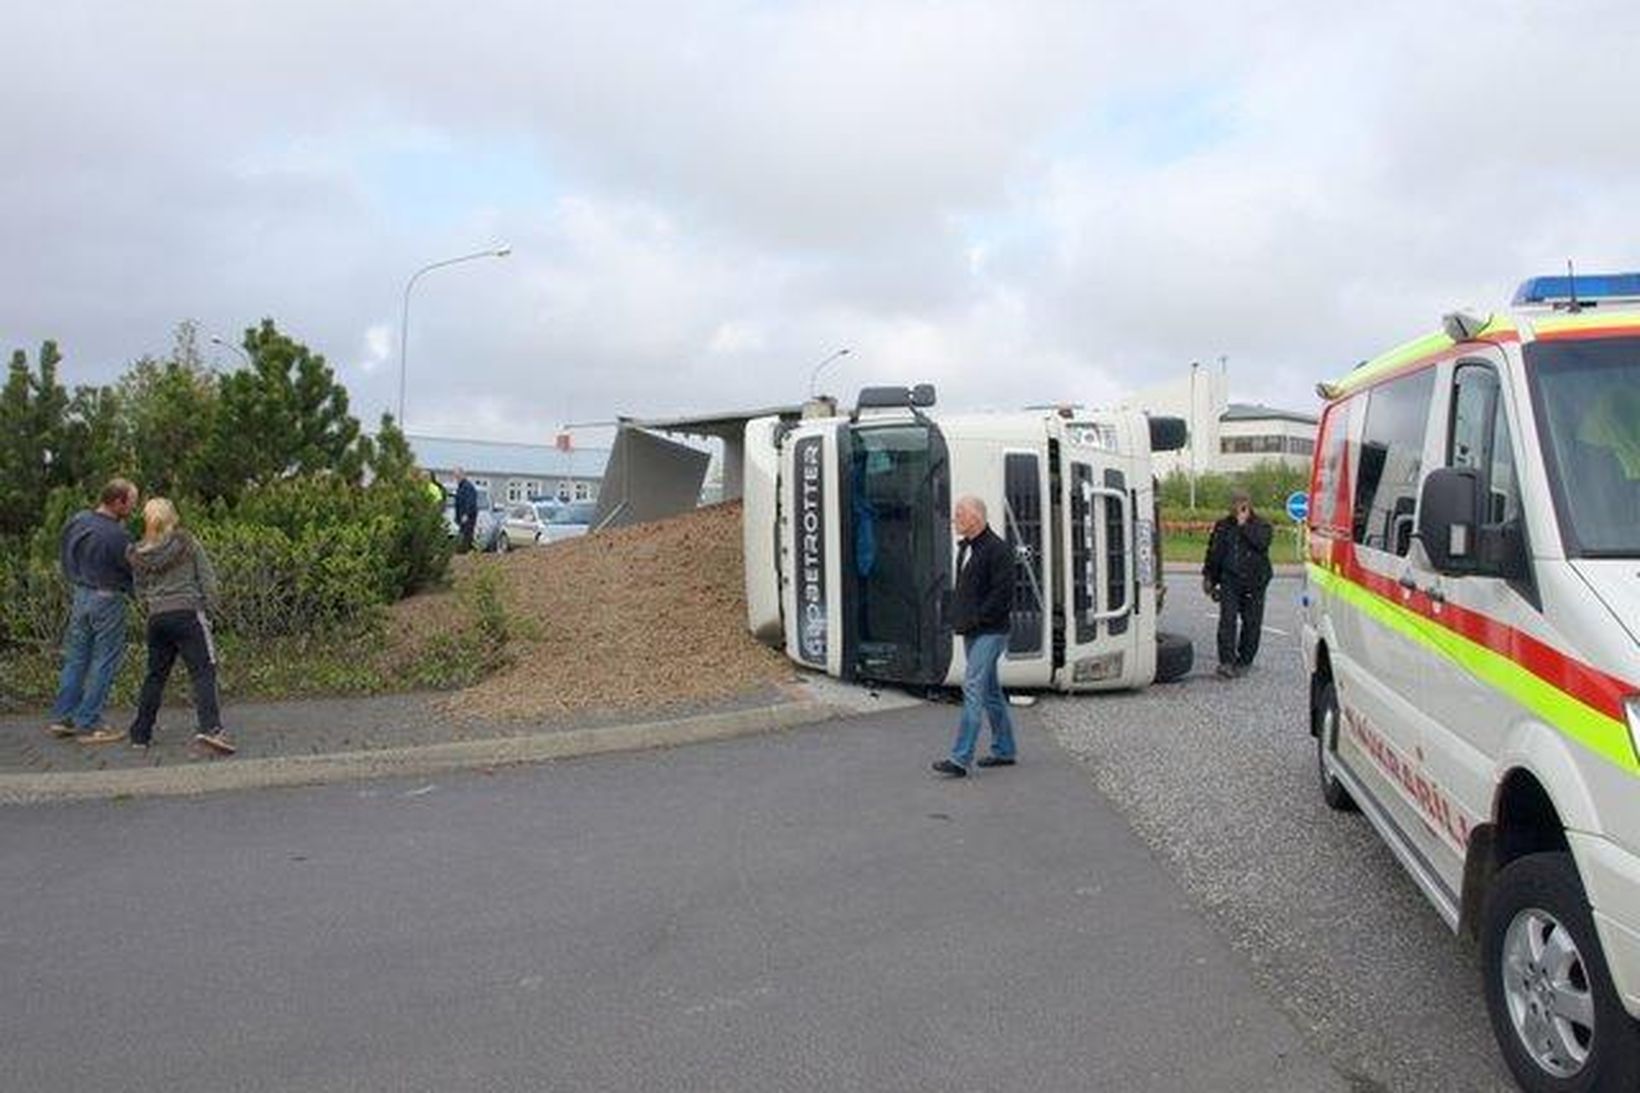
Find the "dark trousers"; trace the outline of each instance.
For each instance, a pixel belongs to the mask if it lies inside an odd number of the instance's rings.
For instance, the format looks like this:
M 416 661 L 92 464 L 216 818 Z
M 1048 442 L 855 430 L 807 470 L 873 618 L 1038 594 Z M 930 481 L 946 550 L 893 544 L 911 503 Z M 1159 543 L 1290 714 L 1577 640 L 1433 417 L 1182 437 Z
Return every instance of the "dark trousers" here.
M 1266 585 L 1248 585 L 1228 578 L 1220 583 L 1220 614 L 1217 635 L 1218 656 L 1220 664 L 1248 666 L 1253 662 L 1259 648 Z
M 137 716 L 129 731 L 131 741 L 138 743 L 149 743 L 171 669 L 179 653 L 188 668 L 196 707 L 198 731 L 212 734 L 221 728 L 216 681 L 214 645 L 203 613 L 195 611 L 170 611 L 149 616 L 147 627 L 147 673 L 142 687 Z
M 458 522 L 459 539 L 458 552 L 463 553 L 470 552 L 473 546 L 476 523 L 476 516 L 469 518 L 463 519 Z

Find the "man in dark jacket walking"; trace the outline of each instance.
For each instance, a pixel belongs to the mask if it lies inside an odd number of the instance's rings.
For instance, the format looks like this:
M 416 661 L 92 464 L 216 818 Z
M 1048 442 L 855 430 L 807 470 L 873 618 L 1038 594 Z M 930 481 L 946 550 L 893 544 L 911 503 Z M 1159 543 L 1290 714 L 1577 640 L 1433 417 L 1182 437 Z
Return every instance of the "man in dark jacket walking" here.
M 476 487 L 466 477 L 463 468 L 458 467 L 454 469 L 457 480 L 454 504 L 454 513 L 458 529 L 459 539 L 458 551 L 462 553 L 468 552 L 472 549 L 476 524 L 478 516 L 478 500 Z
M 955 778 L 966 776 L 976 748 L 982 720 L 988 714 L 992 733 L 991 753 L 977 761 L 980 767 L 1012 766 L 1016 761 L 1016 747 L 1008 704 L 998 678 L 998 662 L 1007 646 L 1011 624 L 1015 563 L 1013 550 L 988 527 L 985 504 L 977 497 L 965 496 L 956 501 L 952 524 L 960 537 L 952 615 L 952 629 L 963 637 L 965 654 L 962 717 L 950 757 L 933 763 L 935 772 Z
M 68 625 L 64 638 L 64 661 L 47 731 L 55 737 L 88 740 L 105 731 L 100 725 L 102 713 L 125 651 L 126 597 L 132 590 L 132 573 L 125 554 L 130 541 L 125 524 L 138 498 L 137 487 L 118 477 L 104 486 L 96 509 L 78 513 L 65 525 L 60 542 L 60 565 L 72 596 Z
M 1269 552 L 1273 532 L 1270 524 L 1252 510 L 1249 493 L 1239 489 L 1232 494 L 1231 513 L 1217 521 L 1213 527 L 1203 568 L 1204 591 L 1221 604 L 1217 639 L 1219 664 L 1216 673 L 1222 678 L 1232 678 L 1245 672 L 1251 665 L 1259 647 L 1266 589 L 1273 575 Z

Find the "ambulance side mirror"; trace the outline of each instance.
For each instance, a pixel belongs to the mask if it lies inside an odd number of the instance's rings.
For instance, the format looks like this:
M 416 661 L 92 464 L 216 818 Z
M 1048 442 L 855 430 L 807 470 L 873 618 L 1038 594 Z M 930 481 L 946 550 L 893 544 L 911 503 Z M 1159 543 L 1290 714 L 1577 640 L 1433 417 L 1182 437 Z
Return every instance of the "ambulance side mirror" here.
M 1481 523 L 1482 485 L 1476 470 L 1469 468 L 1442 468 L 1432 471 L 1425 479 L 1421 491 L 1417 525 L 1419 538 L 1433 568 L 1443 574 L 1463 575 L 1475 572 Z

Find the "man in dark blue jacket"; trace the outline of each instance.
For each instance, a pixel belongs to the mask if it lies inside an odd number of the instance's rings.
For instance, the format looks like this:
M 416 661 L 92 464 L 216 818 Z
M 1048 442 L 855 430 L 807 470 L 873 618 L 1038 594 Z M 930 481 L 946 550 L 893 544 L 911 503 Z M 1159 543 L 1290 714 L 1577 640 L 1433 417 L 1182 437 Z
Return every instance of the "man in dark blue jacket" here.
M 1217 639 L 1219 663 L 1217 674 L 1222 678 L 1232 678 L 1245 672 L 1251 665 L 1259 647 L 1266 589 L 1273 576 L 1269 555 L 1273 531 L 1271 525 L 1253 511 L 1248 492 L 1239 489 L 1232 494 L 1231 513 L 1214 524 L 1203 568 L 1204 591 L 1221 605 Z
M 478 499 L 476 487 L 466 477 L 463 468 L 457 467 L 454 472 L 457 479 L 454 504 L 454 513 L 457 523 L 459 538 L 459 552 L 466 553 L 472 549 L 476 524 L 478 516 Z
M 72 596 L 59 687 L 46 730 L 53 736 L 97 743 L 125 736 L 100 727 L 102 713 L 125 651 L 126 597 L 132 590 L 132 573 L 125 554 L 131 540 L 124 524 L 136 503 L 139 493 L 131 482 L 116 477 L 103 488 L 97 509 L 77 513 L 65 526 L 60 542 L 60 564 Z
M 959 729 L 950 757 L 933 763 L 935 772 L 954 778 L 966 776 L 974 755 L 983 718 L 988 714 L 992 732 L 991 754 L 978 760 L 978 767 L 1012 766 L 1016 761 L 1016 747 L 1008 704 L 998 678 L 997 663 L 1007 647 L 1010 632 L 1015 569 L 1014 551 L 988 527 L 985 503 L 976 497 L 964 496 L 955 503 L 952 523 L 960 538 L 951 619 L 953 630 L 963 637 L 965 654 L 964 703 Z

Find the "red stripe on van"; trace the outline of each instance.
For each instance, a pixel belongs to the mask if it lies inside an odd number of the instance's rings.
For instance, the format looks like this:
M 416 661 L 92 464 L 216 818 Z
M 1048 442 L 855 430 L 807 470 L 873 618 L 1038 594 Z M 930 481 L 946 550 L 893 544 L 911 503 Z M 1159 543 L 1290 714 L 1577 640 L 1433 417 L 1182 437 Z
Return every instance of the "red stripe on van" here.
M 1626 696 L 1640 692 L 1640 687 L 1604 672 L 1494 618 L 1449 602 L 1438 605 L 1421 589 L 1409 590 L 1400 586 L 1396 580 L 1364 568 L 1357 559 L 1353 541 L 1346 539 L 1334 542 L 1333 558 L 1339 565 L 1338 575 L 1386 600 L 1510 660 L 1557 689 L 1602 714 L 1623 723 L 1626 717 L 1622 702 Z

